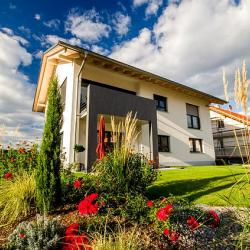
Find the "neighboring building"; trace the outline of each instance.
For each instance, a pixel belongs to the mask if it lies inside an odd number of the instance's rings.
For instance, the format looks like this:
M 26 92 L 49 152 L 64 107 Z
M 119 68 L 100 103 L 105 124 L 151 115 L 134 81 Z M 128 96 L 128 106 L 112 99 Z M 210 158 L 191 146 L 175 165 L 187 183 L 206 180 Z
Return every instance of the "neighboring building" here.
M 136 151 L 146 154 L 149 159 L 159 160 L 161 166 L 186 165 L 201 165 L 214 164 L 215 158 L 209 110 L 209 103 L 225 104 L 225 101 L 210 95 L 161 77 L 131 66 L 84 49 L 61 42 L 44 52 L 32 111 L 39 112 L 45 112 L 46 108 L 48 83 L 54 73 L 58 76 L 64 107 L 62 135 L 62 144 L 66 154 L 66 158 L 69 163 L 78 160 L 89 170 L 96 158 L 97 131 L 100 114 L 105 116 L 107 131 L 105 141 L 108 147 L 113 145 L 110 130 L 110 116 L 113 115 L 118 119 L 125 116 L 130 111 L 137 113 L 138 123 L 138 128 L 141 132 L 135 147 Z M 81 155 L 79 160 L 73 148 L 75 144 L 82 144 L 86 149 Z
M 245 160 L 250 152 L 250 139 L 247 132 L 247 136 L 245 136 L 246 126 L 250 126 L 250 119 L 247 117 L 238 113 L 233 112 L 230 110 L 223 109 L 218 107 L 210 107 L 210 115 L 211 119 L 214 142 L 215 152 L 217 161 L 222 163 L 221 160 L 222 160 L 226 163 L 242 163 L 242 156 Z

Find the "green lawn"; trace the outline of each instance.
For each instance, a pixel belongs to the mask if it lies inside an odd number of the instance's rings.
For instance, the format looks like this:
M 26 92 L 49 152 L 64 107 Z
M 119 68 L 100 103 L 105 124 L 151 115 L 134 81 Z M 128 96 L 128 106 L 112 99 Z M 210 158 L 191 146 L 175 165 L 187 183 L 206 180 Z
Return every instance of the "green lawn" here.
M 246 174 L 246 170 L 241 166 L 204 166 L 200 167 L 196 166 L 194 167 L 186 167 L 183 169 L 179 168 L 175 170 L 162 170 L 158 179 L 148 190 L 151 197 L 155 198 L 163 196 L 168 196 L 171 194 L 177 197 L 185 198 L 191 202 L 198 204 L 221 205 L 227 205 L 250 206 L 250 185 L 249 180 L 247 183 L 247 178 L 250 178 L 250 169 L 248 169 L 248 174 Z

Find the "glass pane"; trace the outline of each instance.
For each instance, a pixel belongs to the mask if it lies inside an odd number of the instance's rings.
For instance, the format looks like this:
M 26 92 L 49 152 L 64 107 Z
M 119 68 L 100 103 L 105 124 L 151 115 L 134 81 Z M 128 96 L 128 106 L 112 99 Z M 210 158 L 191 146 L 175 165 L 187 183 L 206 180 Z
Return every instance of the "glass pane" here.
M 192 117 L 193 121 L 193 128 L 199 128 L 199 118 L 195 116 Z
M 188 128 L 192 128 L 192 119 L 190 115 L 187 115 L 187 120 Z
M 193 143 L 193 139 L 189 139 L 189 144 L 190 152 L 193 152 L 194 151 L 194 147 L 192 146 L 194 146 Z
M 187 112 L 188 115 L 199 116 L 198 108 L 199 107 L 194 105 L 188 104 L 186 104 L 186 108 Z
M 201 141 L 199 140 L 195 140 L 195 146 L 196 152 L 201 152 Z

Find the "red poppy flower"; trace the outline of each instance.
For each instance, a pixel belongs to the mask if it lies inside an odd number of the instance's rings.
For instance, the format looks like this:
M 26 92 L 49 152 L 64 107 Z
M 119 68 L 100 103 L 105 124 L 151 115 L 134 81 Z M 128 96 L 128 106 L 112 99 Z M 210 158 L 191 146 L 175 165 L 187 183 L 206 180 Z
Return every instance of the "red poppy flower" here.
M 66 228 L 65 234 L 66 236 L 73 235 L 78 235 L 79 231 L 79 224 L 75 223 L 72 224 Z
M 170 232 L 170 230 L 169 229 L 165 229 L 163 233 L 165 236 L 169 236 Z
M 208 213 L 208 218 L 209 222 L 212 218 L 213 221 L 211 226 L 213 227 L 217 227 L 220 221 L 219 215 L 214 211 L 213 210 L 209 210 Z
M 188 224 L 191 229 L 194 230 L 198 228 L 200 224 L 199 223 L 193 216 L 190 216 L 188 220 L 187 221 Z
M 97 201 L 95 204 L 94 201 L 98 198 L 98 194 L 97 193 L 93 193 L 87 196 L 79 203 L 78 208 L 79 213 L 83 215 L 96 214 L 97 214 L 98 210 L 98 205 Z
M 151 200 L 147 202 L 147 205 L 149 208 L 153 207 L 154 204 L 153 201 L 152 202 Z
M 81 182 L 80 180 L 76 180 L 76 182 L 75 180 L 73 184 L 74 188 L 78 189 L 81 188 L 82 183 Z
M 161 208 L 157 211 L 156 215 L 158 219 L 158 220 L 163 221 L 165 221 L 169 216 L 173 209 L 173 205 L 169 204 L 170 205 L 165 206 L 167 207 Z
M 4 174 L 4 178 L 7 180 L 14 178 L 13 177 L 12 173 L 8 172 Z
M 173 231 L 170 236 L 170 241 L 175 242 L 178 240 L 179 236 L 179 234 L 175 231 Z
M 166 212 L 165 208 L 161 208 L 157 211 L 156 215 L 158 219 L 158 220 L 163 221 L 164 221 L 168 218 L 168 214 Z

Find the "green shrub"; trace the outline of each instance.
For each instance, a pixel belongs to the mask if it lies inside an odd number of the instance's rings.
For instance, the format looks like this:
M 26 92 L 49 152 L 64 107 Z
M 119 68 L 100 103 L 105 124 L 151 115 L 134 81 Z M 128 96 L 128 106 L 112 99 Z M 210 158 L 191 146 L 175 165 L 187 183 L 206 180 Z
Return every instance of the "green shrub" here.
M 61 132 L 62 120 L 62 116 L 63 108 L 61 102 L 61 97 L 58 88 L 58 82 L 57 78 L 53 78 L 50 83 L 48 94 L 48 103 L 46 113 L 46 117 L 45 124 L 41 146 L 40 154 L 38 158 L 38 164 L 36 176 L 37 198 L 37 205 L 39 210 L 43 212 L 47 212 L 52 210 L 60 204 L 61 196 L 60 169 L 61 162 L 60 158 Z
M 61 172 L 62 198 L 61 196 L 63 204 L 75 204 L 81 200 L 88 193 L 96 192 L 95 191 L 95 176 L 91 174 L 83 174 L 82 177 L 78 177 L 73 173 L 69 170 L 64 169 Z M 80 181 L 82 187 L 78 188 L 74 187 L 74 182 L 76 181 Z
M 121 215 L 127 217 L 128 219 L 138 221 L 142 223 L 145 222 L 147 222 L 149 209 L 147 205 L 147 199 L 141 194 L 132 194 L 128 193 L 126 197 L 126 201 L 122 207 L 121 208 Z
M 119 158 L 119 154 L 111 152 L 101 161 L 97 162 L 95 166 L 94 171 L 96 174 L 96 179 L 100 192 L 107 192 L 111 194 L 121 194 L 131 192 L 138 192 L 145 193 L 146 189 L 156 178 L 156 170 L 149 164 L 147 159 L 141 154 L 137 153 L 132 153 L 127 156 L 126 162 L 122 165 L 118 158 Z
M 11 180 L 3 180 L 0 185 L 0 223 L 11 223 L 26 216 L 30 214 L 30 213 L 34 208 L 36 195 L 35 180 L 34 173 L 22 172 L 24 173 L 20 174 Z
M 24 250 L 39 250 L 59 249 L 59 241 L 63 233 L 62 228 L 58 221 L 55 218 L 51 220 L 45 217 L 38 215 L 35 221 L 28 222 L 24 222 L 20 223 L 9 237 L 8 239 L 9 241 L 7 248 L 9 249 Z

